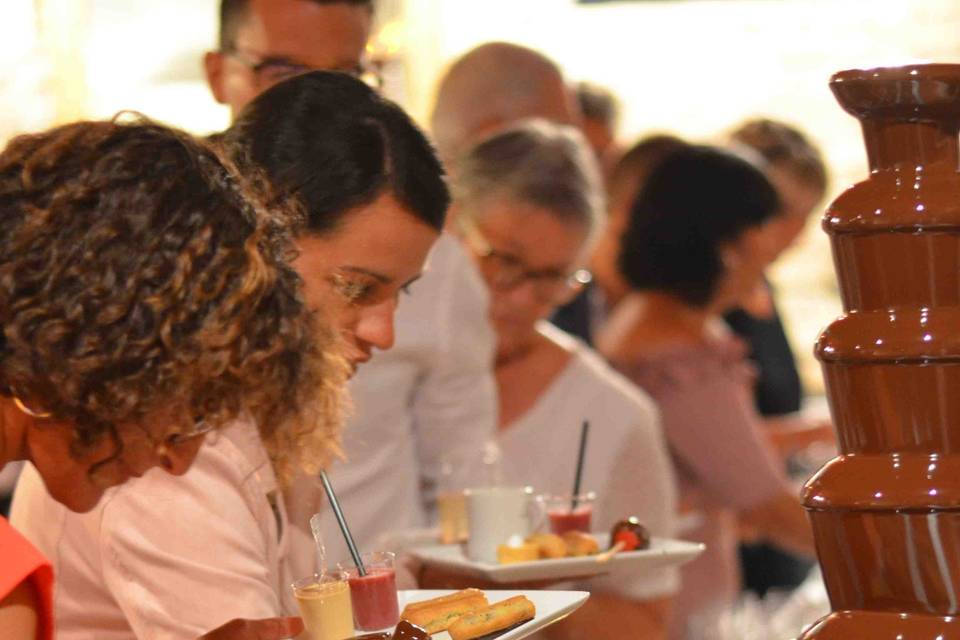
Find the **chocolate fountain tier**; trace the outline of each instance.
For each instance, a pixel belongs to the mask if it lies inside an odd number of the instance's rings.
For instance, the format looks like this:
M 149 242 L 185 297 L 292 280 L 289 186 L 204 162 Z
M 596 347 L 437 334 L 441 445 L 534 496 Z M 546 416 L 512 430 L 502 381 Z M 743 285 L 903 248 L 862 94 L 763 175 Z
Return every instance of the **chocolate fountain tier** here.
M 960 307 L 946 307 L 862 312 L 853 312 L 835 321 L 821 334 L 816 350 L 822 368 L 841 453 L 936 452 L 943 454 L 960 454 L 960 391 L 960 368 Z
M 925 170 L 921 164 L 920 169 L 882 171 L 876 173 L 869 181 L 856 185 L 840 196 L 826 213 L 823 226 L 831 238 L 844 310 L 885 310 L 891 307 L 904 306 L 908 308 L 960 305 L 960 199 L 946 194 L 960 194 L 960 174 Z
M 836 458 L 808 482 L 802 500 L 810 513 L 828 594 L 835 610 L 867 610 L 949 615 L 960 614 L 960 509 L 956 501 L 960 493 L 960 456 L 909 454 L 868 455 L 857 454 Z
M 817 623 L 803 639 L 814 638 L 818 640 L 958 640 L 960 636 L 960 618 L 934 615 L 904 614 L 885 612 L 854 611 L 833 613 Z M 901 630 L 907 626 L 911 631 L 906 636 Z
M 918 65 L 909 67 L 845 71 L 835 75 L 830 86 L 843 108 L 861 120 L 871 172 L 869 178 L 845 191 L 829 208 L 822 223 L 831 240 L 845 314 L 822 333 L 817 345 L 841 452 L 806 484 L 802 498 L 813 525 L 818 554 L 833 613 L 809 630 L 803 639 L 960 640 L 960 572 L 960 172 L 960 65 Z

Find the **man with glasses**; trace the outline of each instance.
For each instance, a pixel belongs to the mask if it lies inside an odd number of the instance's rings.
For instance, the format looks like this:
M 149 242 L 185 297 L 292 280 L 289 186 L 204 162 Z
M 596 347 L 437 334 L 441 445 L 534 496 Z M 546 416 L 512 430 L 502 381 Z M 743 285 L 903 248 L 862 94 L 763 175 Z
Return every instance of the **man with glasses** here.
M 234 119 L 243 107 L 261 92 L 284 79 L 311 70 L 341 71 L 359 76 L 369 84 L 379 84 L 376 76 L 366 70 L 363 57 L 373 22 L 373 0 L 222 0 L 220 10 L 219 48 L 206 54 L 203 61 L 208 83 L 216 100 L 230 107 Z

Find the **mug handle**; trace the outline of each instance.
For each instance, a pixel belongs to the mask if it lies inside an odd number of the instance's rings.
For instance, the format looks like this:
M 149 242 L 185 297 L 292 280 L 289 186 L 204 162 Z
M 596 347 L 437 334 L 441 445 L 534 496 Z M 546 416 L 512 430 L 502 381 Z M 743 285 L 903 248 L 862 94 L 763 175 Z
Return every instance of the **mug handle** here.
M 530 525 L 530 534 L 543 532 L 547 528 L 548 514 L 546 495 L 542 494 L 538 495 L 532 494 L 529 502 L 528 511 L 528 518 Z

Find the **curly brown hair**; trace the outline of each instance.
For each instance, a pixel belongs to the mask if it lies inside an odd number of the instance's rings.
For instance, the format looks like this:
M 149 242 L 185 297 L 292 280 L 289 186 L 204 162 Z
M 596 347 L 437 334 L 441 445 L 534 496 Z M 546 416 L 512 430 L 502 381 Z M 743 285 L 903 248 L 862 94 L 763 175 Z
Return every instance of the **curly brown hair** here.
M 75 453 L 110 437 L 120 453 L 119 424 L 139 424 L 149 413 L 172 408 L 183 421 L 201 416 L 216 427 L 238 418 L 254 419 L 282 478 L 299 468 L 311 473 L 340 450 L 341 395 L 348 368 L 336 352 L 334 334 L 308 312 L 301 296 L 301 280 L 288 262 L 296 255 L 280 214 L 266 211 L 212 148 L 190 136 L 139 117 L 132 121 L 81 122 L 13 139 L 0 156 L 0 390 L 29 398 L 74 428 Z

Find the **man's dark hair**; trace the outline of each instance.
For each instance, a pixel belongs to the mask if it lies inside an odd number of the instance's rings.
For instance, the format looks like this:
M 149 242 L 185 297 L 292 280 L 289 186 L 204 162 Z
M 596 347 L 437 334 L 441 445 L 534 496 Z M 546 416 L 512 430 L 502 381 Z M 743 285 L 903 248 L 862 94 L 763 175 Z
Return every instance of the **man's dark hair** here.
M 611 128 L 615 128 L 619 114 L 619 105 L 615 96 L 609 89 L 585 81 L 576 84 L 574 93 L 584 118 L 601 122 Z
M 315 71 L 286 80 L 265 91 L 245 108 L 221 140 L 240 168 L 263 172 L 274 198 L 296 200 L 305 212 L 307 233 L 327 233 L 353 209 L 370 203 L 387 192 L 413 215 L 436 229 L 442 229 L 450 198 L 441 164 L 426 137 L 400 107 L 379 95 L 364 83 L 344 73 Z
M 761 170 L 741 158 L 718 149 L 702 146 L 687 146 L 674 151 L 653 169 L 634 201 L 627 230 L 622 239 L 620 269 L 632 287 L 669 293 L 696 307 L 703 307 L 711 301 L 724 270 L 719 248 L 725 242 L 736 240 L 743 232 L 764 222 L 779 210 L 780 204 L 776 192 Z
M 249 0 L 221 0 L 219 18 L 219 47 L 221 51 L 231 51 L 235 46 L 236 33 L 240 25 L 246 17 L 249 9 Z M 372 11 L 374 7 L 374 0 L 303 0 L 321 4 L 345 4 L 369 7 Z

